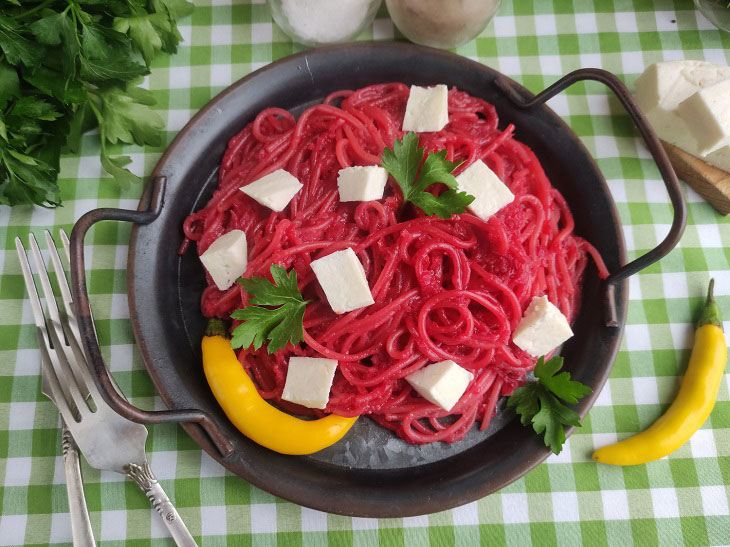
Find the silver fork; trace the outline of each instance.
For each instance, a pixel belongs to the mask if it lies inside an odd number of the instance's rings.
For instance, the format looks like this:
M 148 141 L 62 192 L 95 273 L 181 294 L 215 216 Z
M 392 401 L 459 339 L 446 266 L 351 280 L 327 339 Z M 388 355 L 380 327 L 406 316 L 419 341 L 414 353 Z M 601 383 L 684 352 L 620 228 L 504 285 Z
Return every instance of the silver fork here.
M 62 441 L 62 448 L 73 543 L 75 547 L 92 547 L 96 545 L 94 538 L 85 498 L 78 448 L 63 419 L 61 417 Z M 37 328 L 36 332 L 41 350 L 42 367 L 41 372 L 41 392 L 55 404 L 55 399 L 51 389 L 49 376 L 55 376 L 47 352 L 42 350 L 45 346 L 42 329 Z M 20 240 L 16 238 L 16 247 L 21 258 L 20 262 L 24 278 L 29 289 L 30 299 L 34 317 L 43 317 L 37 296 L 30 289 L 32 282 L 32 275 L 28 267 L 27 260 L 23 260 L 25 254 Z M 61 237 L 68 260 L 68 238 L 65 231 L 61 230 Z M 84 397 L 88 396 L 87 392 Z
M 90 465 L 95 468 L 109 470 L 124 474 L 135 482 L 145 493 L 162 518 L 176 544 L 185 547 L 197 545 L 174 507 L 148 465 L 145 453 L 146 427 L 131 421 L 115 413 L 102 398 L 91 377 L 81 343 L 71 294 L 54 240 L 46 229 L 45 236 L 49 253 L 60 292 L 64 314 L 60 313 L 43 258 L 34 235 L 30 233 L 30 248 L 43 293 L 47 316 L 44 316 L 25 250 L 20 239 L 16 237 L 16 244 L 34 315 L 41 351 L 47 358 L 43 362 L 48 380 L 51 396 L 76 443 Z

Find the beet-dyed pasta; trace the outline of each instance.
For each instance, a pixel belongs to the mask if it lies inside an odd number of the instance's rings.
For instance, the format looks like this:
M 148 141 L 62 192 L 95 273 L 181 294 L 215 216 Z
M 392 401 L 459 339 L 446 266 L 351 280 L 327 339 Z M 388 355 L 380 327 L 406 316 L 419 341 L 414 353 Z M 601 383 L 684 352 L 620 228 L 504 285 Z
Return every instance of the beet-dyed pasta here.
M 549 182 L 532 150 L 513 138 L 514 126 L 499 129 L 494 106 L 455 89 L 449 90 L 449 124 L 440 132 L 420 134 L 420 145 L 428 151 L 446 149 L 449 161 L 464 161 L 455 174 L 481 158 L 515 194 L 515 200 L 485 222 L 468 212 L 445 220 L 428 216 L 403 201 L 400 189 L 391 177 L 382 201 L 340 203 L 336 182 L 339 169 L 350 166 L 380 164 L 383 149 L 402 136 L 401 125 L 410 88 L 399 82 L 333 93 L 320 104 L 307 109 L 297 120 L 284 109 L 267 108 L 230 141 L 220 167 L 218 188 L 206 206 L 185 219 L 183 252 L 193 240 L 199 254 L 221 235 L 235 228 L 245 232 L 250 250 L 245 276 L 268 276 L 272 262 L 297 271 L 300 291 L 310 302 L 303 319 L 304 342 L 269 355 L 265 350 L 241 350 L 238 357 L 264 397 L 297 414 L 367 415 L 411 443 L 452 442 L 463 437 L 477 421 L 486 429 L 499 396 L 512 393 L 536 360 L 511 343 L 511 335 L 533 297 L 545 294 L 571 322 L 578 310 L 582 277 L 590 256 L 595 261 L 600 277 L 608 275 L 599 255 L 590 244 L 573 234 L 574 220 L 563 197 Z M 311 261 L 346 247 L 352 247 L 364 267 L 375 304 L 338 316 L 332 311 L 310 267 Z M 281 400 L 290 355 L 335 358 L 339 363 L 327 408 L 320 413 Z M 403 378 L 428 364 L 450 358 L 474 374 L 474 380 L 450 413 L 421 398 Z M 277 169 L 286 169 L 304 185 L 283 212 L 272 212 L 241 192 L 239 188 Z M 210 278 L 201 300 L 204 316 L 228 318 L 232 311 L 246 306 L 248 296 L 238 283 L 221 293 Z

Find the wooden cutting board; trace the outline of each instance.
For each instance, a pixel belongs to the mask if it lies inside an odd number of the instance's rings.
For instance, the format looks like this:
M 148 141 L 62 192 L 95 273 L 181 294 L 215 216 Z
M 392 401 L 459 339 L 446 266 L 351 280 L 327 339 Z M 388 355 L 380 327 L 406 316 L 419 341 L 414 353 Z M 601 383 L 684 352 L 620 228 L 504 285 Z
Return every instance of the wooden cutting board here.
M 717 168 L 673 145 L 661 140 L 663 145 L 678 177 L 683 180 L 702 196 L 717 210 L 724 215 L 730 214 L 730 173 Z

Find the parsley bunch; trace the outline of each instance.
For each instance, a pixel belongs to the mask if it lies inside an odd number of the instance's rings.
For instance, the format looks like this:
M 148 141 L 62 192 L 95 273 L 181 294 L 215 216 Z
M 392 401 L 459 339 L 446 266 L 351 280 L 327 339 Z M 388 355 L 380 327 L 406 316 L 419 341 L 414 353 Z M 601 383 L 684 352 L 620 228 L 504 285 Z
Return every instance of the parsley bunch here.
M 101 165 L 122 187 L 140 179 L 123 167 L 132 160 L 127 156 L 111 157 L 107 146 L 118 143 L 160 146 L 164 120 L 149 107 L 156 102 L 150 92 L 138 86 L 155 56 L 161 52 L 174 53 L 181 38 L 176 23 L 177 19 L 191 12 L 193 6 L 185 0 L 42 0 L 36 1 L 0 0 L 0 204 L 11 205 L 30 203 L 51 207 L 61 204 L 56 180 L 61 151 L 77 152 L 83 132 L 98 126 L 101 138 Z
M 544 434 L 544 442 L 555 454 L 559 454 L 565 441 L 564 425 L 580 426 L 580 416 L 573 410 L 565 406 L 560 400 L 573 404 L 585 395 L 591 392 L 591 388 L 577 381 L 571 380 L 568 372 L 556 373 L 562 368 L 563 358 L 557 355 L 545 363 L 543 356 L 539 358 L 534 369 L 535 382 L 530 382 L 515 390 L 509 398 L 507 404 L 520 414 L 522 426 L 531 423 L 536 434 Z

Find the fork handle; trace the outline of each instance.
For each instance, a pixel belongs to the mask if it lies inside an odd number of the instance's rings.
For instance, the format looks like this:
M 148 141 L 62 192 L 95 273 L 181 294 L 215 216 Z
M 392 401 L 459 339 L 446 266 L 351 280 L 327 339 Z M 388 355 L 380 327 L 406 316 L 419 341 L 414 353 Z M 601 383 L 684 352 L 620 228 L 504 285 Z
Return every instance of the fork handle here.
M 83 486 L 79 453 L 76 444 L 64 423 L 62 429 L 62 443 L 66 484 L 69 504 L 69 510 L 73 543 L 74 547 L 95 547 L 96 545 L 87 508 Z
M 197 547 L 197 544 L 185 525 L 180 516 L 150 468 L 146 461 L 142 465 L 131 463 L 125 467 L 126 475 L 135 482 L 146 495 L 161 517 L 176 544 L 180 547 Z

